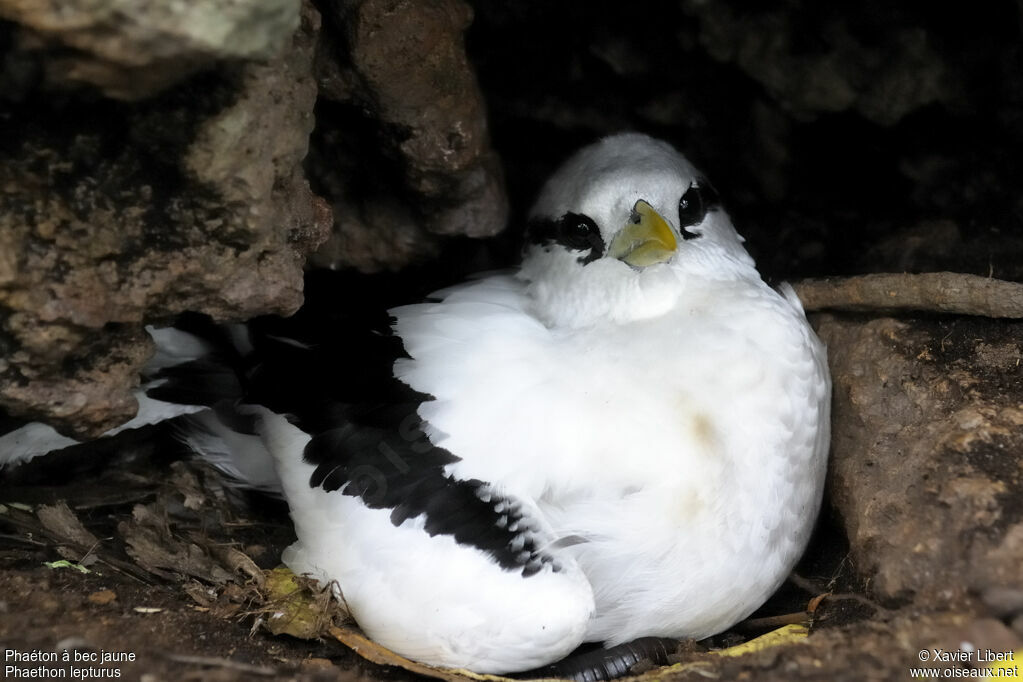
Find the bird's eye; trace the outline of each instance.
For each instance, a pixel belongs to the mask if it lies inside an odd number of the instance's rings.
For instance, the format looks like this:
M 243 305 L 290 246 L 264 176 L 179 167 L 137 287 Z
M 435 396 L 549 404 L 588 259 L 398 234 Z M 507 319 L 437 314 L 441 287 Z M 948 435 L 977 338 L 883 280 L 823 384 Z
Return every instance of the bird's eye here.
M 567 231 L 575 235 L 584 236 L 588 235 L 596 229 L 596 227 L 590 219 L 583 216 L 573 216 L 568 218 Z
M 556 241 L 571 250 L 585 252 L 581 259 L 582 264 L 589 263 L 603 255 L 605 246 L 599 230 L 594 220 L 584 214 L 566 213 L 557 222 L 559 234 Z
M 535 218 L 530 220 L 527 231 L 527 242 L 547 246 L 556 243 L 571 251 L 582 252 L 578 260 L 585 265 L 603 256 L 605 251 L 605 244 L 595 221 L 583 214 L 569 212 L 556 219 L 546 218 Z
M 719 202 L 717 194 L 711 185 L 704 180 L 700 180 L 699 184 L 693 183 L 680 199 L 679 206 L 679 227 L 681 235 L 686 239 L 693 239 L 702 235 L 688 230 L 685 228 L 697 225 L 703 222 L 709 210 L 716 208 Z
M 599 237 L 599 231 L 594 221 L 587 216 L 573 213 L 567 213 L 559 220 L 562 236 L 562 243 L 571 248 L 584 249 L 590 249 L 594 244 L 594 237 Z
M 695 183 L 685 193 L 681 198 L 679 204 L 679 227 L 682 229 L 701 223 L 705 217 L 707 212 L 700 189 Z

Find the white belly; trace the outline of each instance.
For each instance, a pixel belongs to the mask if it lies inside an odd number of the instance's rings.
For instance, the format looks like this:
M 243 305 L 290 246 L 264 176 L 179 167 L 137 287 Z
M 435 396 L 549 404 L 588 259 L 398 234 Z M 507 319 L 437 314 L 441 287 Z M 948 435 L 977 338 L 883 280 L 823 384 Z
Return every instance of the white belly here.
M 471 373 L 413 387 L 438 397 L 419 411 L 430 422 L 434 441 L 463 458 L 449 470 L 458 477 L 501 482 L 510 493 L 536 500 L 557 534 L 585 539 L 571 548 L 592 586 L 597 606 L 586 639 L 619 642 L 646 635 L 705 637 L 726 628 L 758 607 L 780 585 L 804 548 L 820 502 L 828 438 L 827 417 L 829 391 L 822 349 L 807 325 L 770 290 L 752 300 L 745 316 L 732 305 L 727 316 L 716 317 L 714 311 L 685 310 L 653 320 L 561 338 L 537 332 L 528 342 L 502 348 L 502 336 L 477 335 L 474 346 L 503 362 L 486 365 L 465 361 Z

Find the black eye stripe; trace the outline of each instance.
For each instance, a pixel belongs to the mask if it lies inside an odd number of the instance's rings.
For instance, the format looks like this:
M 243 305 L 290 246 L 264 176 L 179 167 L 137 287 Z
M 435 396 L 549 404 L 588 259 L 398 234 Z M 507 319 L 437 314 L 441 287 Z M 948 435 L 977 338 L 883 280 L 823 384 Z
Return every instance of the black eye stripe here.
M 679 203 L 679 228 L 681 236 L 685 239 L 694 239 L 703 235 L 685 229 L 703 222 L 708 212 L 720 208 L 720 202 L 717 192 L 709 182 L 701 178 L 692 184 L 681 197 Z
M 603 256 L 605 252 L 605 244 L 596 223 L 586 215 L 568 212 L 557 219 L 534 219 L 529 222 L 526 239 L 529 243 L 545 245 L 558 244 L 570 250 L 584 252 L 579 261 L 585 265 Z
M 720 198 L 716 190 L 710 182 L 704 178 L 700 178 L 697 183 L 703 197 L 704 203 L 707 208 L 708 212 L 720 209 L 721 203 Z

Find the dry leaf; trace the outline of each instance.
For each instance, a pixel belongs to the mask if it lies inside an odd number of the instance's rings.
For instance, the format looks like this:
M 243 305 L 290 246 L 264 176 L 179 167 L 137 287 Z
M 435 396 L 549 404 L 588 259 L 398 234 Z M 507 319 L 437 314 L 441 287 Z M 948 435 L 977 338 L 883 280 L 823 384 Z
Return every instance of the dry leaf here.
M 708 653 L 721 656 L 731 656 L 735 657 L 764 650 L 772 647 L 802 642 L 807 637 L 809 632 L 805 625 L 797 624 L 792 624 L 777 629 L 739 645 L 724 649 L 708 651 Z
M 439 668 L 407 659 L 376 643 L 351 628 L 331 627 L 329 633 L 361 657 L 373 663 L 398 667 L 417 674 L 450 682 L 464 682 L 468 680 L 499 682 L 522 682 L 511 678 L 494 675 L 482 675 L 467 670 Z
M 331 621 L 331 596 L 329 590 L 320 590 L 317 595 L 312 589 L 313 581 L 300 579 L 287 568 L 279 567 L 265 573 L 263 589 L 267 599 L 267 605 L 265 626 L 273 635 L 286 634 L 303 639 L 314 639 L 324 634 Z
M 95 546 L 100 541 L 92 533 L 87 530 L 65 502 L 61 501 L 54 505 L 47 505 L 39 507 L 36 514 L 40 522 L 58 541 L 70 544 L 84 552 Z
M 104 605 L 109 604 L 117 600 L 117 595 L 113 590 L 105 589 L 89 594 L 87 598 L 89 602 L 99 605 Z

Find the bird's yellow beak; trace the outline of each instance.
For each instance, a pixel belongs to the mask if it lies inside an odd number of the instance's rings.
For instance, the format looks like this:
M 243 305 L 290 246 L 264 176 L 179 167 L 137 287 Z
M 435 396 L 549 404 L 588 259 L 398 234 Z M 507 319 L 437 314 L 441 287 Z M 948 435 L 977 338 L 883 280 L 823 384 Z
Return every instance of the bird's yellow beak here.
M 650 204 L 643 200 L 638 200 L 634 206 L 630 220 L 612 241 L 608 253 L 611 257 L 621 260 L 634 267 L 643 267 L 667 261 L 676 252 L 677 240 L 669 224 Z

